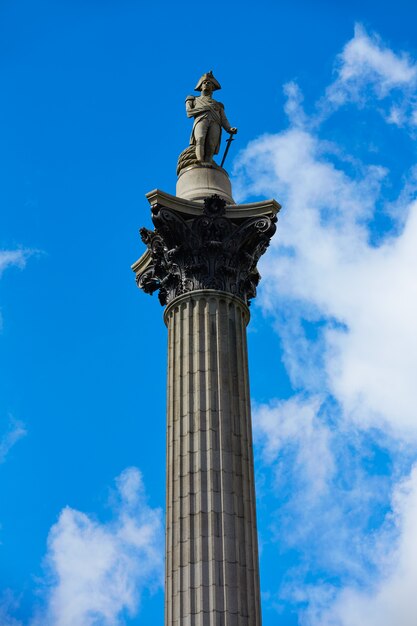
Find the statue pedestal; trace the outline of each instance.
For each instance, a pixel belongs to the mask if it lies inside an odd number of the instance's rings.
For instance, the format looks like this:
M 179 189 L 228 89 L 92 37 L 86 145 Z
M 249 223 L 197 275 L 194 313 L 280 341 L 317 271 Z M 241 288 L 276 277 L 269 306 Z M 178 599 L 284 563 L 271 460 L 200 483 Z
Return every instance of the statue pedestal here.
M 184 199 L 203 203 L 204 198 L 217 194 L 229 204 L 235 204 L 232 197 L 231 184 L 227 173 L 223 168 L 207 163 L 208 164 L 192 165 L 182 170 L 178 178 L 176 189 L 176 196 Z

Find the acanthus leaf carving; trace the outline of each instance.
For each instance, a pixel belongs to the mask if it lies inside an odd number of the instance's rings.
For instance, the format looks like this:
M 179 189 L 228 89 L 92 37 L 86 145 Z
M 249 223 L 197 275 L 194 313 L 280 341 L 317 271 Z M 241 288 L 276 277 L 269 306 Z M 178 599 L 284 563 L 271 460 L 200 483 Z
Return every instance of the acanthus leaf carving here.
M 257 262 L 268 246 L 271 238 L 275 232 L 277 219 L 275 215 L 268 215 L 235 220 L 225 214 L 226 201 L 215 195 L 204 200 L 203 214 L 186 218 L 177 211 L 158 205 L 152 206 L 152 219 L 155 230 L 141 229 L 140 234 L 149 251 L 150 259 L 146 269 L 137 275 L 137 286 L 150 294 L 158 290 L 160 303 L 164 306 L 181 294 L 200 289 L 216 289 L 237 295 L 247 303 L 256 296 L 256 290 L 260 277 L 257 267 Z

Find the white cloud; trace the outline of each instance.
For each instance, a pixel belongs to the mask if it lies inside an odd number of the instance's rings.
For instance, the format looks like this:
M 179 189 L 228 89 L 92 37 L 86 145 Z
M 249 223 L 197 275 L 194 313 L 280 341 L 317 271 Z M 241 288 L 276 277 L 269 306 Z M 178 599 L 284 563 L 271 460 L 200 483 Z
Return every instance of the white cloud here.
M 355 28 L 354 37 L 346 45 L 339 58 L 339 80 L 344 83 L 360 79 L 367 83 L 374 82 L 379 94 L 386 94 L 388 90 L 398 86 L 409 85 L 415 85 L 417 78 L 417 65 L 405 53 L 397 54 L 383 44 L 377 36 L 370 37 L 361 25 L 357 24 Z
M 284 85 L 284 93 L 286 97 L 285 111 L 292 124 L 295 126 L 303 127 L 307 123 L 307 118 L 302 107 L 303 95 L 297 83 L 293 81 L 291 81 Z
M 24 268 L 29 257 L 37 251 L 26 249 L 22 249 L 8 250 L 2 249 L 4 250 L 0 250 L 0 277 L 5 270 L 10 267 L 14 266 L 22 269 Z
M 384 168 L 361 166 L 354 178 L 332 163 L 328 143 L 305 130 L 291 129 L 275 136 L 265 136 L 249 145 L 240 158 L 241 185 L 254 194 L 284 196 L 285 212 L 282 217 L 277 235 L 261 267 L 264 278 L 259 301 L 269 312 L 278 311 L 277 322 L 284 341 L 286 364 L 296 386 L 305 385 L 312 373 L 317 378 L 314 368 L 306 368 L 304 356 L 312 362 L 321 361 L 322 367 L 318 383 L 320 389 L 325 376 L 328 389 L 344 407 L 346 416 L 365 425 L 389 426 L 398 435 L 417 437 L 415 374 L 417 370 L 417 334 L 414 329 L 417 316 L 417 288 L 414 271 L 417 261 L 417 205 L 413 201 L 404 210 L 406 216 L 404 228 L 398 236 L 389 236 L 379 248 L 370 244 L 368 223 L 375 211 L 383 179 L 387 174 Z M 307 341 L 300 320 L 321 321 L 320 343 Z M 281 311 L 289 307 L 292 315 L 281 315 Z
M 310 608 L 303 617 L 302 625 L 307 626 L 379 626 L 392 626 L 397 623 L 403 626 L 416 626 L 417 600 L 415 591 L 417 587 L 417 468 L 414 468 L 409 477 L 398 485 L 393 496 L 393 512 L 380 534 L 380 544 L 374 543 L 376 551 L 375 558 L 379 567 L 379 577 L 376 582 L 371 579 L 366 586 L 357 587 L 349 586 L 343 589 L 329 600 L 328 589 L 315 588 Z
M 310 496 L 314 493 L 316 497 L 324 491 L 328 482 L 332 479 L 334 472 L 334 461 L 329 442 L 330 435 L 328 427 L 319 420 L 318 415 L 321 404 L 320 398 L 312 398 L 305 400 L 298 395 L 287 401 L 277 401 L 269 405 L 260 405 L 255 407 L 254 416 L 254 435 L 256 440 L 262 447 L 265 462 L 272 463 L 280 459 L 288 445 L 296 446 L 294 464 L 303 482 L 307 482 L 311 485 Z M 310 482 L 314 475 L 314 485 Z
M 26 430 L 23 423 L 10 417 L 9 420 L 8 425 L 6 430 L 0 439 L 0 464 L 5 462 L 7 456 L 13 446 L 23 437 L 27 434 Z
M 358 432 L 347 431 L 337 424 L 338 411 L 335 406 L 327 403 L 320 397 L 306 397 L 298 395 L 284 401 L 273 401 L 268 405 L 254 406 L 254 431 L 255 441 L 261 453 L 261 466 L 272 468 L 272 487 L 280 501 L 275 513 L 270 512 L 269 529 L 273 536 L 279 543 L 281 550 L 290 549 L 302 555 L 302 566 L 296 568 L 296 576 L 298 583 L 313 572 L 326 570 L 328 575 L 348 577 L 358 581 L 367 580 L 374 563 L 371 547 L 365 550 L 363 540 L 375 510 L 385 506 L 390 494 L 392 479 L 382 476 L 368 476 L 363 464 L 363 458 L 372 454 L 371 444 Z M 294 600 L 295 591 L 292 585 L 290 596 Z M 287 578 L 292 579 L 294 572 L 288 571 Z M 281 589 L 281 596 L 288 591 Z
M 46 562 L 52 577 L 51 585 L 47 590 L 47 606 L 44 612 L 35 619 L 31 626 L 114 626 L 123 623 L 123 615 L 136 613 L 142 592 L 147 588 L 157 588 L 162 582 L 164 547 L 162 532 L 162 514 L 160 510 L 150 508 L 147 503 L 141 474 L 136 468 L 132 467 L 125 470 L 116 480 L 119 500 L 115 512 L 115 519 L 106 523 L 101 523 L 86 514 L 68 507 L 61 512 L 58 522 L 53 526 L 49 534 Z
M 414 163 L 410 163 L 396 202 L 386 201 L 384 185 L 390 181 L 390 172 L 379 164 L 365 165 L 357 155 L 347 154 L 342 143 L 335 145 L 322 136 L 318 117 L 307 118 L 301 108 L 302 94 L 292 82 L 286 87 L 289 128 L 275 135 L 266 135 L 250 143 L 238 158 L 236 189 L 241 200 L 248 196 L 276 197 L 284 205 L 276 236 L 259 267 L 263 278 L 257 302 L 272 319 L 282 341 L 284 360 L 295 394 L 287 401 L 276 401 L 255 410 L 255 431 L 265 466 L 271 466 L 278 504 L 270 526 L 281 546 L 298 550 L 303 565 L 289 572 L 279 594 L 309 607 L 303 618 L 304 626 L 356 626 L 367 624 L 415 626 L 416 546 L 410 527 L 415 526 L 417 482 L 415 471 L 407 482 L 394 483 L 409 472 L 410 460 L 417 458 L 417 331 L 417 283 L 414 272 L 417 265 L 417 208 Z M 376 37 L 369 37 L 359 26 L 339 57 L 336 77 L 318 106 L 328 115 L 347 101 L 360 106 L 366 101 L 376 109 L 384 99 L 385 120 L 399 124 L 410 119 L 417 78 L 417 66 L 407 55 L 394 53 Z M 325 571 L 333 583 L 310 586 L 305 594 L 307 573 Z M 382 212 L 392 220 L 392 227 L 378 233 L 373 224 Z M 385 456 L 387 467 L 378 475 L 372 454 Z M 404 575 L 411 581 L 400 586 Z
M 0 599 L 0 626 L 24 626 L 21 622 L 13 617 L 12 614 L 18 607 L 18 600 L 15 598 L 10 590 L 7 590 L 1 594 Z
M 367 100 L 375 105 L 375 99 L 381 101 L 395 91 L 400 100 L 392 105 L 385 114 L 387 122 L 402 126 L 408 121 L 412 124 L 415 110 L 415 93 L 417 82 L 417 65 L 406 53 L 397 53 L 385 46 L 377 35 L 369 36 L 361 24 L 356 24 L 354 36 L 346 45 L 340 55 L 338 55 L 335 69 L 336 77 L 333 83 L 328 87 L 325 98 L 320 102 L 324 112 L 333 110 L 348 102 L 353 102 L 364 104 Z

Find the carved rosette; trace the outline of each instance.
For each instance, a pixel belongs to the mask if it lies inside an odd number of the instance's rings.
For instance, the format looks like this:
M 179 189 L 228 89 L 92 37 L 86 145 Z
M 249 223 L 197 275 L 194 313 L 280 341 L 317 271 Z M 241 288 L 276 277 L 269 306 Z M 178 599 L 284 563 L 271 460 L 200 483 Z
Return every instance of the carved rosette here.
M 143 241 L 147 245 L 150 257 L 143 270 L 138 272 L 136 278 L 138 287 L 150 294 L 159 290 L 159 299 L 162 305 L 167 304 L 179 295 L 201 289 L 215 289 L 239 296 L 246 303 L 256 296 L 256 288 L 261 277 L 257 269 L 257 262 L 268 246 L 271 238 L 275 232 L 277 219 L 275 215 L 236 219 L 226 216 L 225 201 L 215 195 L 205 199 L 202 215 L 190 217 L 172 209 L 156 204 L 152 208 L 152 220 L 155 227 L 154 232 L 142 227 L 140 234 Z

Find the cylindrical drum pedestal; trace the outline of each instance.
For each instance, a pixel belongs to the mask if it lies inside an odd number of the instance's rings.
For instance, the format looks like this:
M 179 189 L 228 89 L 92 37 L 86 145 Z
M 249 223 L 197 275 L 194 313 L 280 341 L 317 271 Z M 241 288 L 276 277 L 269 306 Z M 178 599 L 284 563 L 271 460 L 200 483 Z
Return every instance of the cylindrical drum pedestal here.
M 199 290 L 177 297 L 166 307 L 165 320 L 168 327 L 167 467 L 166 560 L 166 599 L 165 626 L 261 626 L 258 554 L 246 331 L 249 315 L 248 308 L 240 298 L 214 290 Z
M 217 194 L 229 204 L 234 204 L 230 181 L 227 173 L 224 169 L 214 165 L 206 164 L 193 165 L 186 168 L 181 172 L 178 178 L 176 188 L 176 195 L 180 198 L 196 201 L 203 202 L 205 198 Z

